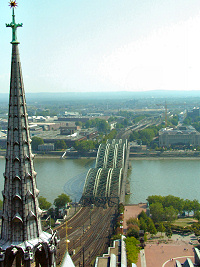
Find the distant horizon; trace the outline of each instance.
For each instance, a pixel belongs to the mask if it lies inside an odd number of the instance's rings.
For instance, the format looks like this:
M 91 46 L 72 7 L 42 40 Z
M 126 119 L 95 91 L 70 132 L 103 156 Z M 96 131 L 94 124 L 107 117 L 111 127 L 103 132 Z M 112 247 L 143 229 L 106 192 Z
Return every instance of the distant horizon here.
M 192 93 L 196 92 L 200 93 L 200 89 L 198 90 L 175 90 L 159 89 L 156 89 L 152 90 L 140 90 L 130 91 L 126 90 L 116 91 L 109 90 L 103 91 L 105 90 L 93 91 L 56 91 L 40 91 L 34 92 L 28 91 L 27 94 L 70 94 L 72 93 L 77 94 L 96 93 L 104 93 L 102 94 L 111 93 L 118 94 L 122 93 L 126 93 L 131 94 L 140 93 L 142 94 L 154 92 L 156 93 L 163 92 L 167 92 L 174 93 L 176 92 L 180 94 L 187 92 L 189 93 L 194 92 Z M 9 90 L 8 92 L 0 92 L 0 94 L 9 94 Z
M 135 92 L 125 91 L 119 91 L 111 92 L 113 91 L 101 92 L 38 92 L 30 92 L 26 93 L 26 99 L 29 101 L 43 102 L 48 101 L 84 101 L 88 100 L 93 101 L 99 101 L 106 100 L 110 101 L 113 100 L 117 101 L 124 100 L 130 100 L 146 98 L 160 98 L 165 100 L 169 98 L 188 98 L 186 99 L 193 98 L 200 98 L 200 91 L 181 91 L 155 90 L 150 91 Z M 9 92 L 5 93 L 0 93 L 0 102 L 8 102 L 9 96 Z

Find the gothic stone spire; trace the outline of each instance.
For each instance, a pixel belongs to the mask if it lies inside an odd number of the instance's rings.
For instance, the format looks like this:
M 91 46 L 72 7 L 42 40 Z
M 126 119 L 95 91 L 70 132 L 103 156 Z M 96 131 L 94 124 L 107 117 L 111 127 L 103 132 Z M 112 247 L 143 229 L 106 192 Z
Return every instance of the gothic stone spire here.
M 48 249 L 50 252 L 50 243 L 53 244 L 52 235 L 42 232 L 40 217 L 41 213 L 38 203 L 38 197 L 39 191 L 36 187 L 36 173 L 33 164 L 33 156 L 31 148 L 31 141 L 29 132 L 28 119 L 22 73 L 17 37 L 16 33 L 17 27 L 21 27 L 23 25 L 15 23 L 14 6 L 12 6 L 13 12 L 13 18 L 12 23 L 5 25 L 12 28 L 12 55 L 11 68 L 10 91 L 8 121 L 7 142 L 6 163 L 5 165 L 3 199 L 3 209 L 2 224 L 0 246 L 0 267 L 1 265 L 1 253 L 10 250 L 14 247 L 20 248 L 20 250 L 26 251 L 28 245 L 28 251 L 38 246 L 44 243 L 47 244 Z M 15 1 L 11 0 L 10 3 L 16 3 Z M 4 265 L 8 267 L 13 265 Z M 51 267 L 56 265 L 47 265 Z
M 36 180 L 35 182 L 36 173 L 33 166 L 33 156 L 31 150 L 31 142 L 28 125 L 28 116 L 26 108 L 25 95 L 22 74 L 18 44 L 16 33 L 16 30 L 18 26 L 15 22 L 14 7 L 13 10 L 13 22 L 7 26 L 13 28 L 12 49 L 11 74 L 10 85 L 10 93 L 9 106 L 8 121 L 7 144 L 6 163 L 4 176 L 5 180 L 3 195 L 4 201 L 4 208 L 2 228 L 2 239 L 11 241 L 13 243 L 20 243 L 40 236 L 41 231 L 40 214 L 37 197 L 39 192 L 36 188 Z

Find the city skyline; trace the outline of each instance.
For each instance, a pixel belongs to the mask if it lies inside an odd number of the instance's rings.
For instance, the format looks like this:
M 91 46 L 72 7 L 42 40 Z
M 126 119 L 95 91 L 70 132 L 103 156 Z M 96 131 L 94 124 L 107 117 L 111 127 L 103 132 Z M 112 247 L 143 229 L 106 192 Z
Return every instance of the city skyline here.
M 23 63 L 24 83 L 27 92 L 71 92 L 122 91 L 176 90 L 200 90 L 199 72 L 200 66 L 200 55 L 199 51 L 200 41 L 198 34 L 200 30 L 200 3 L 196 0 L 169 1 L 147 0 L 141 2 L 136 0 L 120 1 L 91 1 L 62 1 L 56 2 L 37 1 L 32 2 L 19 0 L 16 12 L 16 23 L 23 23 L 23 28 L 18 28 L 18 39 L 20 43 L 20 52 Z M 8 1 L 0 2 L 0 35 L 1 43 L 0 55 L 1 59 L 0 70 L 0 94 L 9 92 L 10 63 L 11 47 L 9 43 L 11 39 L 10 31 L 5 27 L 5 23 L 10 23 L 10 17 L 11 11 L 8 6 Z

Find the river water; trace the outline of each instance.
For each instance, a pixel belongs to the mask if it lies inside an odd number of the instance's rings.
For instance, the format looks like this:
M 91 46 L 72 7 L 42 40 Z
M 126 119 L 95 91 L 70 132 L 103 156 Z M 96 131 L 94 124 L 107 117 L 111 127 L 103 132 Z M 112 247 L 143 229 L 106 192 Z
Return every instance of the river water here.
M 200 160 L 180 159 L 154 159 L 150 160 L 140 159 L 138 160 L 130 160 L 131 170 L 129 174 L 130 187 L 131 194 L 126 199 L 126 203 L 134 203 L 145 202 L 147 197 L 154 194 L 161 195 L 166 195 L 171 194 L 185 199 L 187 198 L 192 200 L 196 198 L 200 201 Z M 40 191 L 40 195 L 45 197 L 52 203 L 55 198 L 61 193 L 65 193 L 71 196 L 72 200 L 79 200 L 81 196 L 86 175 L 89 168 L 94 167 L 95 161 L 91 159 L 67 159 L 63 160 L 50 158 L 42 158 L 44 159 L 35 158 L 34 163 L 37 174 L 37 186 Z M 5 160 L 0 157 L 0 189 L 2 192 L 4 181 L 3 175 L 5 167 Z

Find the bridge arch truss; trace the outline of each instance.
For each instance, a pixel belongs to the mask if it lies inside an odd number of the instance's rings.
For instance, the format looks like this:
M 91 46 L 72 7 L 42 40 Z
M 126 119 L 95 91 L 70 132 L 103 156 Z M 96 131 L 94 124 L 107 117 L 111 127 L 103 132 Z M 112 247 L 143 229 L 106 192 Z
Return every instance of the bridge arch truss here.
M 124 175 L 124 168 L 126 160 L 127 144 L 127 140 L 117 140 L 108 140 L 106 144 L 101 144 L 98 149 L 95 167 L 90 169 L 87 174 L 84 186 L 83 193 L 81 200 L 84 205 L 87 205 L 92 203 L 98 206 L 106 203 L 109 205 L 117 204 L 120 198 L 122 187 L 122 183 Z

